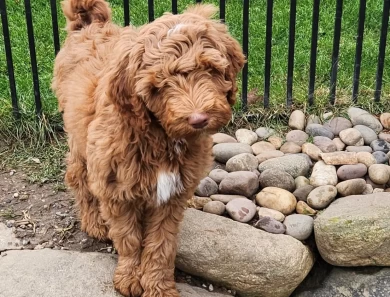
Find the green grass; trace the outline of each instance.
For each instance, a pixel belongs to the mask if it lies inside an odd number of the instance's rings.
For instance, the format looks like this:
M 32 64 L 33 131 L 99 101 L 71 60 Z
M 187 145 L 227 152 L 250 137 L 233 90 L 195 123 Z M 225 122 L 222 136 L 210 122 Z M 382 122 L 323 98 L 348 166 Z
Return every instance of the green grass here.
M 18 98 L 22 110 L 27 113 L 34 113 L 33 89 L 23 0 L 6 0 L 7 5 Z M 57 113 L 57 103 L 50 89 L 54 56 L 54 52 L 50 12 L 50 7 L 47 0 L 33 0 L 32 10 L 40 83 L 40 88 L 44 111 L 50 119 Z M 286 86 L 289 11 L 289 0 L 275 0 L 274 5 L 271 77 L 271 100 L 274 105 L 285 102 Z M 300 0 L 297 7 L 295 68 L 294 77 L 294 98 L 297 103 L 304 103 L 307 97 L 310 51 L 312 0 Z M 360 94 L 363 99 L 371 99 L 375 85 L 376 67 L 381 21 L 382 0 L 368 0 L 361 70 Z M 355 40 L 359 7 L 357 1 L 344 1 L 344 9 L 340 49 L 340 59 L 337 86 L 338 101 L 345 101 L 351 94 L 355 47 Z M 266 9 L 265 0 L 252 0 L 250 4 L 249 53 L 249 90 L 256 89 L 258 95 L 263 95 Z M 320 14 L 316 87 L 316 99 L 321 102 L 326 100 L 329 90 L 329 73 L 331 65 L 335 1 L 321 1 Z M 11 110 L 9 89 L 3 39 L 0 37 L 0 115 Z M 242 32 L 242 0 L 227 0 L 226 21 L 232 34 L 241 42 Z M 131 4 L 131 22 L 135 25 L 145 24 L 148 19 L 146 0 L 133 0 Z M 123 24 L 123 9 L 121 0 L 110 1 L 113 11 L 115 23 Z M 171 0 L 155 0 L 155 17 L 171 9 Z M 390 90 L 388 66 L 384 70 L 383 100 L 388 100 Z M 57 0 L 61 43 L 66 38 L 63 29 L 65 20 L 60 9 L 60 1 Z M 194 0 L 179 1 L 179 13 Z M 206 1 L 218 4 L 217 0 L 212 1 Z M 389 55 L 390 47 L 385 52 Z
M 23 120 L 15 121 L 12 116 L 12 112 L 3 37 L 0 38 L 0 141 L 17 144 L 8 148 L 12 155 L 0 155 L 4 163 L 18 164 L 38 155 L 42 162 L 39 166 L 44 175 L 54 178 L 60 173 L 58 163 L 66 148 L 59 134 L 55 131 L 57 126 L 61 125 L 61 117 L 57 111 L 57 102 L 50 88 L 54 58 L 54 50 L 49 0 L 31 0 L 39 76 L 40 90 L 45 120 L 39 122 L 35 120 L 34 96 L 26 24 L 24 12 L 24 0 L 6 0 L 18 98 Z M 332 110 L 336 113 L 342 112 L 350 105 L 358 13 L 358 1 L 344 1 L 344 8 L 340 46 L 340 58 L 337 85 L 337 107 L 332 107 L 327 104 L 329 89 L 329 74 L 331 66 L 335 1 L 321 1 L 315 94 L 317 103 L 315 107 L 306 106 L 309 70 L 311 35 L 312 0 L 299 0 L 297 8 L 293 94 L 295 107 L 299 106 L 309 112 L 319 114 L 327 110 Z M 273 122 L 280 124 L 286 123 L 288 111 L 285 107 L 288 40 L 289 8 L 289 0 L 275 0 L 274 5 L 270 96 L 272 108 L 267 111 L 260 108 L 262 104 L 254 104 L 249 111 L 257 114 L 254 120 L 240 120 L 236 123 L 255 125 Z M 390 76 L 387 59 L 384 66 L 382 104 L 372 104 L 381 24 L 382 0 L 367 0 L 367 6 L 360 80 L 360 105 L 376 113 L 385 110 L 389 110 Z M 266 21 L 266 0 L 250 0 L 249 53 L 249 89 L 254 97 L 261 97 L 264 91 L 264 64 Z M 242 42 L 242 0 L 227 0 L 226 13 L 226 22 L 233 36 Z M 145 24 L 148 20 L 148 8 L 146 0 L 131 0 L 131 24 L 136 25 Z M 114 22 L 123 25 L 123 15 L 122 0 L 110 0 Z M 155 0 L 155 17 L 159 16 L 171 9 L 171 0 Z M 64 26 L 65 22 L 58 0 L 58 12 L 61 44 L 65 38 Z M 183 11 L 193 0 L 180 0 L 178 8 L 179 12 Z M 203 2 L 218 4 L 218 0 L 207 0 Z M 389 45 L 386 50 L 386 57 L 390 52 Z M 38 175 L 31 180 L 39 180 Z M 51 150 L 46 147 L 49 142 Z

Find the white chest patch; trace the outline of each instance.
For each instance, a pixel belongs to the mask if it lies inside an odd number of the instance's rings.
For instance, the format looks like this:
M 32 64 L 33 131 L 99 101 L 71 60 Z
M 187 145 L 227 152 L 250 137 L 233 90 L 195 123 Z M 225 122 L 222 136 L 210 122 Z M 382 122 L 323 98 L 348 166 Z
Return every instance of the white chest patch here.
M 176 194 L 180 194 L 183 190 L 183 186 L 181 180 L 180 175 L 176 173 L 162 171 L 158 174 L 157 183 L 157 204 L 160 205 L 167 202 L 172 196 Z

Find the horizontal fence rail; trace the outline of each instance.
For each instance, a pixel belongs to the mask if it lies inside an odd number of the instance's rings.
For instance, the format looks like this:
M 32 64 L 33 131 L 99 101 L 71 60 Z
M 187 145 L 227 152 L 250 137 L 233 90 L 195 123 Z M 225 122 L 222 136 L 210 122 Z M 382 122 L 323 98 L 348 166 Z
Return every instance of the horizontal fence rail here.
M 272 73 L 273 19 L 275 13 L 273 0 L 263 0 L 266 19 L 265 36 L 261 36 L 265 41 L 264 51 L 263 106 L 267 108 L 270 106 L 270 89 L 272 78 Z M 17 91 L 9 27 L 6 0 L 0 0 L 0 10 L 6 62 L 12 108 L 15 116 L 19 118 L 20 112 L 19 102 Z M 342 0 L 334 0 L 335 6 L 334 19 L 333 46 L 331 58 L 329 62 L 329 102 L 335 105 L 338 69 L 340 54 L 340 41 L 342 30 L 342 21 L 344 4 Z M 311 20 L 311 36 L 307 36 L 310 40 L 310 51 L 307 100 L 310 106 L 315 103 L 315 94 L 316 72 L 318 53 L 319 23 L 320 15 L 320 0 L 313 0 Z M 32 79 L 31 87 L 33 92 L 36 111 L 38 117 L 42 112 L 42 104 L 39 81 L 33 20 L 30 0 L 24 0 L 25 20 L 26 20 Z M 297 6 L 297 0 L 290 0 L 289 21 L 288 29 L 289 34 L 286 75 L 286 105 L 291 106 L 294 102 L 293 86 L 294 80 L 294 65 L 296 49 L 296 28 Z M 373 93 L 374 101 L 380 101 L 382 89 L 389 16 L 390 0 L 383 0 L 383 6 L 381 18 L 381 27 L 376 65 L 375 82 L 375 89 Z M 354 103 L 358 101 L 364 30 L 366 15 L 367 0 L 359 0 L 359 12 L 356 24 L 356 44 L 353 73 L 351 74 L 352 80 L 352 99 Z M 257 15 L 250 15 L 250 0 L 242 0 L 242 48 L 245 55 L 249 58 L 250 33 L 250 21 L 256 22 Z M 59 52 L 61 43 L 60 38 L 57 12 L 58 6 L 58 0 L 50 0 L 50 8 L 54 51 L 53 57 Z M 247 62 L 242 70 L 241 85 L 241 107 L 243 111 L 247 111 L 248 79 L 250 68 Z M 127 27 L 131 22 L 131 0 L 123 0 L 123 24 Z M 222 22 L 230 23 L 226 10 L 226 0 L 219 0 L 219 17 Z M 152 22 L 156 17 L 155 0 L 147 0 L 148 21 Z M 178 14 L 178 0 L 171 0 L 171 10 L 173 14 Z M 194 3 L 201 3 L 201 0 L 195 0 Z M 259 65 L 250 65 L 256 69 Z M 256 35 L 256 31 L 251 33 Z

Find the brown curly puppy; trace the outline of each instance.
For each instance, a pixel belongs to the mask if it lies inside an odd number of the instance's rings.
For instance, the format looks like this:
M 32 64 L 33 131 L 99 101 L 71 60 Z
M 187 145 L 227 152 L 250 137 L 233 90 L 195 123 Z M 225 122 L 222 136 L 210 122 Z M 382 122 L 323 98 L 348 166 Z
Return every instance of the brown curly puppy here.
M 174 264 L 176 253 L 176 238 L 187 200 L 191 197 L 200 180 L 212 163 L 212 141 L 210 135 L 228 123 L 231 117 L 231 106 L 235 101 L 237 91 L 236 76 L 246 61 L 238 42 L 229 35 L 224 24 L 211 19 L 218 10 L 212 5 L 194 5 L 180 15 L 166 14 L 153 22 L 140 28 L 128 27 L 122 28 L 110 22 L 111 12 L 108 4 L 102 0 L 66 0 L 62 3 L 67 22 L 67 38 L 55 61 L 53 87 L 62 112 L 70 150 L 67 161 L 66 182 L 74 191 L 79 206 L 81 218 L 81 228 L 91 236 L 100 239 L 112 239 L 119 255 L 118 263 L 114 277 L 114 287 L 126 296 L 163 297 L 179 297 L 174 280 Z

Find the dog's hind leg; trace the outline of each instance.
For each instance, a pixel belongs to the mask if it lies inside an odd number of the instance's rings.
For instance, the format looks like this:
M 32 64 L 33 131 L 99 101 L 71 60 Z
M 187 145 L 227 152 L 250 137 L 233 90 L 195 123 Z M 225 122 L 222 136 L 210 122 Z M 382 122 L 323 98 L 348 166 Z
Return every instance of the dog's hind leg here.
M 81 229 L 90 236 L 100 240 L 106 240 L 107 238 L 108 229 L 99 211 L 99 202 L 96 197 L 93 196 L 88 189 L 86 164 L 79 158 L 75 158 L 71 154 L 68 156 L 67 169 L 65 176 L 65 181 L 70 188 L 73 189 L 75 196 L 77 205 L 79 209 L 81 221 Z
M 119 291 L 123 295 L 129 297 L 137 297 L 141 296 L 143 291 L 140 282 L 140 270 L 139 270 L 141 251 L 142 237 L 141 210 L 142 206 L 138 204 L 131 204 L 127 202 L 117 201 L 113 199 L 109 199 L 103 203 L 101 208 L 104 219 L 106 219 L 109 225 L 109 237 L 114 242 L 114 246 L 118 252 L 118 261 L 113 280 L 115 289 Z
M 174 276 L 175 261 L 177 246 L 177 236 L 179 229 L 179 225 L 183 217 L 184 207 L 183 199 L 174 201 L 172 197 L 166 204 L 150 209 L 146 212 L 146 216 L 144 226 L 144 233 L 143 250 L 141 260 L 141 272 L 142 274 L 141 283 L 144 289 L 144 293 L 143 297 L 180 297 L 175 285 Z

